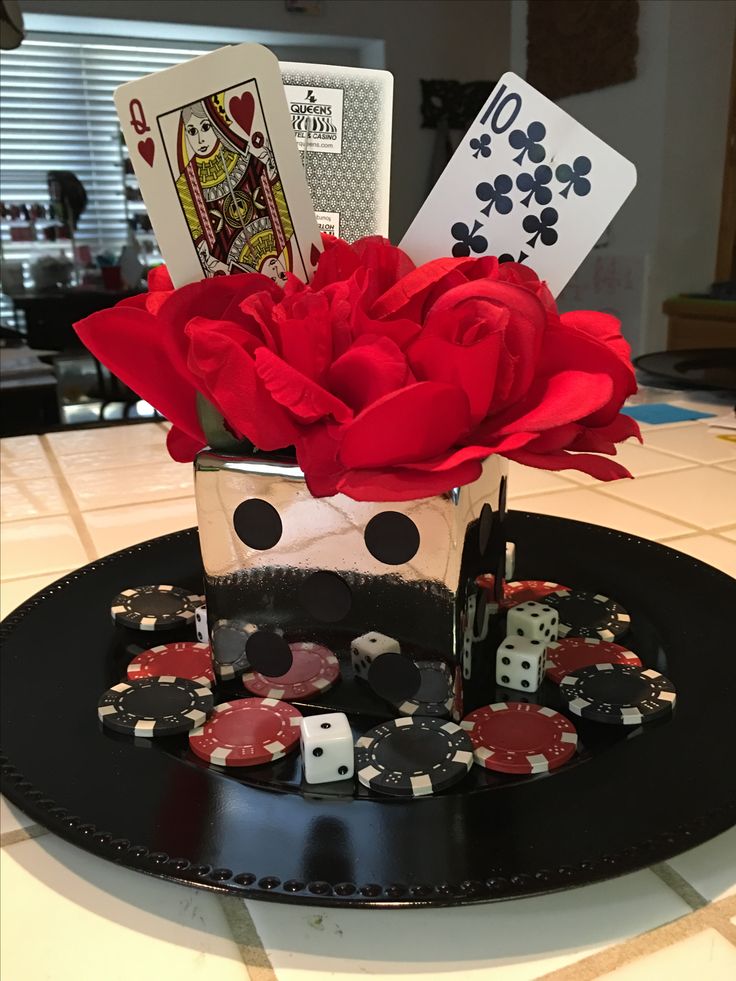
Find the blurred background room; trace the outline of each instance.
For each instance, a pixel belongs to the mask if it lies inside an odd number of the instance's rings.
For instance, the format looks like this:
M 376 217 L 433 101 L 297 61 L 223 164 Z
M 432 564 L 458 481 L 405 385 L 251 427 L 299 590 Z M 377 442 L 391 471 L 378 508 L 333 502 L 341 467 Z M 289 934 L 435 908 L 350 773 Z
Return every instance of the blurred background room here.
M 3 435 L 42 432 L 56 427 L 148 418 L 154 412 L 81 348 L 71 325 L 85 315 L 144 288 L 147 270 L 162 260 L 118 126 L 111 93 L 120 84 L 224 45 L 251 40 L 269 45 L 282 60 L 386 68 L 395 75 L 390 234 L 398 242 L 497 79 L 511 68 L 630 160 L 638 167 L 638 185 L 560 297 L 560 309 L 595 308 L 619 315 L 634 355 L 685 349 L 732 350 L 736 345 L 734 242 L 736 234 L 736 132 L 733 73 L 734 3 L 724 0 L 211 0 L 162 0 L 154 5 L 141 0 L 3 0 L 0 70 L 0 206 Z M 668 384 L 733 383 L 733 354 L 648 363 Z

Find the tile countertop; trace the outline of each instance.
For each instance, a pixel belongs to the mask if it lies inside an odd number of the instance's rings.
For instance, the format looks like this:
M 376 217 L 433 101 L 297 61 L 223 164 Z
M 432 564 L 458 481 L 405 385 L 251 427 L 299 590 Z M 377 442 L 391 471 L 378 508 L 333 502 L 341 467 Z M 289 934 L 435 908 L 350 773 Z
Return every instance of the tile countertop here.
M 58 839 L 3 801 L 0 814 L 3 939 L 0 970 L 4 981 L 170 979 L 278 981 L 348 980 L 364 974 L 389 978 L 568 979 L 611 977 L 625 981 L 736 978 L 736 828 L 668 862 L 609 882 L 544 897 L 466 908 L 414 911 L 344 911 L 240 901 L 170 884 L 114 866 Z M 2 584 L 0 598 L 3 617 L 28 597 L 72 568 L 130 544 L 196 524 L 190 469 L 171 463 L 164 449 L 165 424 L 153 424 L 15 438 L 2 441 Z M 644 427 L 646 444 L 625 443 L 619 457 L 638 479 L 601 485 L 571 470 L 558 475 L 511 465 L 509 484 L 511 507 L 586 520 L 666 543 L 736 576 L 736 443 L 722 439 L 702 420 Z M 694 401 L 674 396 L 667 400 L 691 408 Z

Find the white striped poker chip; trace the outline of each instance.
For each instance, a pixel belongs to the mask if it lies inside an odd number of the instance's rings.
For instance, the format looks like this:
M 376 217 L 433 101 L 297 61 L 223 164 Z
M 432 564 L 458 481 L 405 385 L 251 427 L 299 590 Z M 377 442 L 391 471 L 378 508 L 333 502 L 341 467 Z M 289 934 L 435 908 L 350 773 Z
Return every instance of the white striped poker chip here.
M 469 735 L 473 747 L 475 763 L 487 769 L 510 774 L 533 774 L 545 772 L 559 767 L 572 757 L 577 747 L 576 729 L 566 717 L 547 707 L 521 702 L 498 702 L 476 709 L 463 719 L 461 726 Z
M 568 637 L 556 642 L 548 643 L 546 649 L 546 676 L 558 685 L 563 677 L 579 669 L 594 664 L 607 663 L 618 663 L 641 667 L 641 661 L 635 653 L 618 644 L 596 638 Z
M 229 767 L 241 767 L 261 764 L 278 760 L 299 744 L 302 714 L 288 703 L 274 699 L 250 697 L 217 705 L 210 719 L 201 727 L 190 733 L 189 741 L 191 750 L 200 758 L 212 764 Z
M 381 794 L 406 797 L 425 796 L 448 788 L 463 778 L 472 766 L 473 760 L 472 746 L 466 733 L 455 723 L 427 717 L 403 717 L 372 728 L 356 742 L 356 773 L 361 784 Z
M 671 712 L 676 702 L 676 691 L 671 681 L 655 670 L 621 664 L 601 663 L 582 668 L 564 677 L 560 682 L 560 692 L 567 701 L 569 710 L 582 718 L 599 722 L 620 725 L 639 725 L 662 717 Z
M 185 642 L 177 642 L 155 646 L 142 652 L 134 657 L 127 667 L 127 676 L 130 681 L 145 677 L 175 676 L 191 680 L 201 685 L 213 686 L 215 676 L 212 666 L 209 645 L 205 643 Z
M 138 736 L 151 737 L 174 735 L 186 732 L 202 725 L 213 708 L 213 696 L 210 688 L 187 679 L 170 676 L 160 676 L 119 683 L 106 691 L 98 702 L 98 716 L 104 725 L 117 732 Z
M 134 587 L 123 590 L 114 597 L 111 604 L 111 613 L 113 622 L 132 629 L 147 631 L 169 630 L 193 624 L 196 609 L 202 602 L 202 596 L 198 594 L 191 594 L 179 587 L 159 584 Z
M 614 600 L 604 595 L 573 589 L 569 590 L 563 589 L 547 594 L 544 599 L 545 604 L 557 610 L 560 618 L 559 637 L 573 636 L 597 638 L 606 641 L 613 641 L 629 629 L 631 620 L 626 610 Z
M 340 668 L 338 659 L 332 651 L 319 643 L 307 641 L 289 643 L 293 658 L 291 667 L 285 674 L 277 677 L 269 677 L 257 672 L 248 672 L 243 677 L 243 684 L 247 690 L 258 696 L 288 701 L 313 697 L 324 693 L 331 689 L 340 676 Z

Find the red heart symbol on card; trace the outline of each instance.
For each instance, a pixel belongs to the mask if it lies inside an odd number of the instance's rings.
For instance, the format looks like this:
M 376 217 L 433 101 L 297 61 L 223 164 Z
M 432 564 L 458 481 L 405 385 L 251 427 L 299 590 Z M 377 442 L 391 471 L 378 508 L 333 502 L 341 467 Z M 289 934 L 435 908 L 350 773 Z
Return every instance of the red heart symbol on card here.
M 230 100 L 229 107 L 230 114 L 237 124 L 248 134 L 250 134 L 253 121 L 255 106 L 254 96 L 250 92 L 246 92 L 239 96 L 234 97 Z
M 138 142 L 138 148 L 139 152 L 145 161 L 152 167 L 155 154 L 155 144 L 152 138 L 145 139 Z

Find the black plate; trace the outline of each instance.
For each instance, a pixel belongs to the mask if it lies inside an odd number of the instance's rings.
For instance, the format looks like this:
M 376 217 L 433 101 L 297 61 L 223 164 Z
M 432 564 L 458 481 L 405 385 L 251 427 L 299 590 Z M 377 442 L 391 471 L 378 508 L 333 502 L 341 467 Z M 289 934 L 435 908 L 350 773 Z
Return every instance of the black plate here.
M 736 348 L 691 349 L 650 353 L 638 357 L 633 361 L 637 368 L 651 376 L 676 388 L 693 388 L 703 390 L 719 390 L 732 392 L 736 391 Z
M 549 775 L 507 778 L 475 766 L 463 783 L 440 795 L 414 800 L 379 798 L 351 783 L 302 789 L 298 756 L 241 772 L 211 768 L 191 754 L 185 737 L 154 740 L 120 737 L 100 727 L 95 713 L 99 693 L 122 676 L 129 656 L 110 622 L 109 600 L 121 587 L 140 582 L 174 582 L 193 590 L 200 587 L 202 573 L 195 529 L 157 539 L 104 558 L 57 582 L 25 603 L 2 624 L 2 789 L 11 801 L 63 838 L 122 865 L 171 880 L 263 899 L 338 906 L 451 905 L 539 894 L 601 880 L 649 866 L 716 835 L 736 822 L 736 663 L 733 640 L 736 581 L 686 555 L 606 528 L 544 516 L 511 512 L 508 533 L 519 549 L 518 576 L 549 579 L 615 597 L 631 612 L 634 628 L 626 640 L 646 664 L 667 673 L 680 693 L 673 718 L 633 730 L 575 720 L 583 749 L 574 761 Z M 381 702 L 371 705 L 347 676 L 317 707 L 349 709 L 357 731 L 380 721 Z M 542 700 L 551 705 L 557 692 L 547 684 Z

